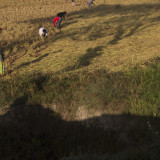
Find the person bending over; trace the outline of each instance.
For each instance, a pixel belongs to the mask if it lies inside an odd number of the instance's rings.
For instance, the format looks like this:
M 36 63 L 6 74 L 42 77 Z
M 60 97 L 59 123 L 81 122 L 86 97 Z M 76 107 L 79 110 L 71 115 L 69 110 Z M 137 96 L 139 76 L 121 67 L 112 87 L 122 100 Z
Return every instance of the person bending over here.
M 53 19 L 54 27 L 57 27 L 61 32 L 61 25 L 60 27 L 62 20 L 62 18 L 60 17 L 56 17 Z
M 46 29 L 42 27 L 39 29 L 39 34 L 41 38 L 42 40 L 42 38 L 47 36 L 48 34 L 48 33 L 47 29 Z
M 63 11 L 65 12 L 61 12 L 57 13 L 57 17 L 62 17 L 60 18 L 66 19 L 67 12 Z

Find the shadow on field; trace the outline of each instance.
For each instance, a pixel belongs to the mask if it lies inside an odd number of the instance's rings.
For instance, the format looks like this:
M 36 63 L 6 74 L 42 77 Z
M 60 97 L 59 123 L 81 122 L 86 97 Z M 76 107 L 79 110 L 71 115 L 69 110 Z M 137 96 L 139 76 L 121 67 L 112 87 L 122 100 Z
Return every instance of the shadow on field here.
M 75 11 L 70 13 L 68 13 L 68 20 L 62 22 L 62 29 L 67 26 L 78 22 L 78 20 L 91 18 L 98 17 L 102 17 L 102 18 L 107 15 L 113 14 L 117 14 L 122 16 L 115 17 L 110 19 L 104 23 L 98 25 L 97 21 L 88 26 L 84 26 L 80 28 L 76 28 L 64 31 L 65 32 L 61 35 L 54 35 L 54 39 L 52 38 L 51 42 L 55 42 L 56 40 L 65 38 L 69 36 L 73 40 L 79 40 L 82 35 L 88 34 L 90 35 L 86 35 L 87 39 L 90 40 L 94 40 L 101 37 L 113 35 L 113 40 L 110 41 L 109 44 L 115 44 L 120 40 L 123 38 L 128 37 L 132 35 L 141 27 L 141 29 L 145 28 L 145 23 L 155 22 L 155 21 L 159 22 L 159 17 L 155 18 L 151 18 L 150 15 L 154 12 L 160 11 L 160 5 L 159 3 L 155 4 L 151 4 L 150 3 L 146 4 L 123 5 L 118 4 L 116 5 L 107 5 L 105 4 L 96 6 L 90 9 L 86 8 L 79 11 Z M 45 23 L 52 20 L 55 17 L 53 16 L 50 17 L 33 19 L 26 21 L 19 22 L 22 23 L 29 23 L 34 24 Z M 113 27 L 114 26 L 119 26 L 113 31 L 112 32 Z M 126 30 L 129 30 L 129 33 L 123 35 Z M 143 17 L 143 21 L 141 20 Z M 115 35 L 115 31 L 116 29 L 116 33 Z
M 48 53 L 45 54 L 32 61 L 23 63 L 16 68 L 16 69 L 20 69 L 19 68 L 27 66 L 31 64 L 36 63 L 42 60 L 44 60 L 42 59 L 46 57 L 50 54 Z M 63 50 L 58 50 L 53 52 L 54 54 L 62 51 Z
M 9 52 L 5 58 L 9 60 L 7 62 L 11 67 L 14 62 L 17 59 L 28 53 L 28 47 L 24 47 L 33 45 L 33 50 L 38 53 L 46 48 L 51 44 L 59 40 L 62 40 L 68 37 L 75 41 L 93 41 L 105 37 L 109 37 L 107 42 L 106 40 L 106 45 L 112 45 L 116 44 L 125 37 L 129 37 L 136 33 L 140 31 L 149 25 L 152 25 L 152 22 L 159 22 L 159 16 L 153 18 L 151 15 L 155 12 L 155 13 L 160 11 L 160 3 L 155 4 L 149 4 L 144 4 L 124 5 L 116 4 L 118 5 L 105 5 L 107 4 L 96 6 L 90 9 L 83 9 L 79 11 L 75 11 L 68 14 L 68 20 L 62 22 L 62 33 L 55 33 L 52 28 L 48 37 L 47 41 L 41 42 L 39 38 L 38 32 L 33 31 L 32 38 L 31 35 L 26 35 L 25 39 L 20 39 L 15 41 L 9 42 L 4 42 L 3 49 Z M 51 16 L 51 17 L 31 19 L 27 21 L 22 21 L 18 23 L 32 23 L 35 27 L 40 24 L 44 24 L 52 20 L 55 16 Z M 94 17 L 99 17 L 103 19 L 103 17 L 110 14 L 114 15 L 114 14 L 119 16 L 114 16 L 106 21 L 105 23 L 98 23 L 96 20 L 94 23 Z M 76 23 L 79 21 L 84 21 L 85 25 L 81 27 L 77 28 L 72 28 L 71 25 Z M 93 18 L 93 24 L 87 24 L 87 19 Z M 65 30 L 65 27 L 69 25 L 71 28 Z M 19 52 L 23 50 L 23 55 L 20 55 Z M 53 22 L 49 25 L 53 26 Z M 63 29 L 64 26 L 64 31 Z
M 81 15 L 81 18 L 86 19 L 89 17 L 102 17 L 111 14 L 121 14 L 123 15 L 129 13 L 148 13 L 154 9 L 154 11 L 156 11 L 160 10 L 160 3 L 155 4 L 147 3 L 145 4 L 141 4 L 125 5 L 116 4 L 114 5 L 107 5 L 105 4 L 96 6 L 90 9 L 83 9 L 79 11 L 75 11 L 68 14 L 68 18 L 70 16 L 74 16 Z
M 27 104 L 27 96 L 25 96 L 15 100 L 14 104 L 11 104 L 8 112 L 0 116 L 0 158 L 4 160 L 41 160 L 39 159 L 48 160 L 55 160 L 63 157 L 91 154 L 106 154 L 104 160 L 115 159 L 143 159 L 147 160 L 151 159 L 158 158 L 158 147 L 159 143 L 154 139 L 159 130 L 159 126 L 160 120 L 152 117 L 145 117 L 129 115 L 104 115 L 97 117 L 91 118 L 81 121 L 66 121 L 62 119 L 60 115 L 49 109 L 39 104 Z M 118 153 L 126 153 L 122 155 Z M 117 156 L 111 156 L 119 154 Z
M 45 54 L 30 62 L 26 62 L 21 64 L 21 65 L 16 68 L 16 69 L 20 69 L 19 68 L 27 66 L 31 64 L 36 63 L 40 61 L 44 58 L 48 56 L 50 54 L 48 53 Z
M 121 37 L 124 33 L 125 32 L 122 27 L 123 26 L 119 26 L 118 25 L 116 34 L 113 39 L 114 40 L 112 40 L 108 43 L 114 45 L 112 44 L 116 44 L 119 40 L 121 40 L 122 37 Z
M 92 59 L 103 54 L 102 49 L 105 47 L 101 46 L 98 46 L 94 48 L 88 48 L 86 52 L 86 54 L 82 55 L 79 59 L 76 65 L 67 67 L 67 68 L 63 70 L 65 71 L 71 71 L 81 68 L 85 67 L 89 65 L 90 65 Z
M 71 21 L 67 22 L 69 21 L 63 23 L 62 25 L 62 29 L 63 28 L 70 25 L 78 22 L 77 20 L 75 21 Z
M 134 24 L 136 25 L 129 29 L 131 30 L 126 34 L 125 33 L 125 28 L 124 30 L 122 25 L 120 25 L 118 26 L 116 30 L 117 30 L 117 31 L 113 38 L 108 44 L 113 44 L 111 45 L 117 44 L 118 41 L 124 38 L 132 36 L 136 31 L 136 30 L 142 26 L 144 26 L 142 24 L 138 23 L 139 24 Z
M 146 13 L 148 14 L 154 10 L 154 12 L 160 10 L 160 3 L 153 4 L 149 3 L 145 3 L 147 4 L 142 4 L 124 5 L 117 4 L 113 5 L 107 5 L 105 4 L 92 7 L 94 8 L 88 9 L 89 8 L 82 9 L 78 11 L 74 11 L 67 14 L 68 19 L 73 20 L 74 16 L 76 18 L 74 19 L 80 18 L 87 19 L 93 17 L 103 17 L 110 14 L 120 14 L 122 15 L 130 13 L 137 14 L 135 15 L 139 14 L 139 16 L 142 16 L 141 13 L 145 14 Z M 43 22 L 52 21 L 53 20 L 55 16 L 51 16 L 51 17 L 42 18 L 38 18 L 25 21 L 18 22 L 20 23 L 24 23 L 28 22 L 33 24 L 35 23 L 39 23 Z

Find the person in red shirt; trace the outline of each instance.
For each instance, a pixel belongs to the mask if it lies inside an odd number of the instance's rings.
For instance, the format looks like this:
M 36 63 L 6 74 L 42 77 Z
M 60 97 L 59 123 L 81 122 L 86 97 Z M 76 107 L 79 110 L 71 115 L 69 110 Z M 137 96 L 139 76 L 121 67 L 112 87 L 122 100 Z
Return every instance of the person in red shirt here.
M 0 33 L 1 33 L 3 29 L 0 27 Z
M 60 29 L 61 32 L 61 26 L 60 25 L 62 21 L 62 18 L 60 17 L 56 17 L 53 19 L 54 27 L 58 27 L 56 28 Z

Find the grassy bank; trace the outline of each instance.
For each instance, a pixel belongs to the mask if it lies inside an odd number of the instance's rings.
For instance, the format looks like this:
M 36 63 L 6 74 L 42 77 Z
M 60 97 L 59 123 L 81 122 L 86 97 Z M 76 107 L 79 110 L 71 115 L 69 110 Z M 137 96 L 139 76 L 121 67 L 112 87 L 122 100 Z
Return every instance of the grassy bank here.
M 144 69 L 138 67 L 125 72 L 107 73 L 102 70 L 98 70 L 92 73 L 84 73 L 70 74 L 66 73 L 60 74 L 40 74 L 36 73 L 31 75 L 12 76 L 6 79 L 3 77 L 0 82 L 0 89 L 1 97 L 0 101 L 1 107 L 9 104 L 9 111 L 0 116 L 1 138 L 0 148 L 4 151 L 0 152 L 0 156 L 4 159 L 11 157 L 17 158 L 22 157 L 27 160 L 28 158 L 41 159 L 55 159 L 65 157 L 74 157 L 70 159 L 81 159 L 85 160 L 90 159 L 115 159 L 119 158 L 129 160 L 127 159 L 141 160 L 142 158 L 147 160 L 159 158 L 159 126 L 160 110 L 159 106 L 160 96 L 160 65 L 158 61 L 157 63 L 149 65 Z M 80 105 L 87 110 L 102 111 L 103 115 L 79 121 L 73 120 Z M 49 107 L 51 104 L 57 106 L 56 111 Z M 66 119 L 62 119 L 63 112 L 67 115 Z M 72 156 L 80 156 L 79 158 Z
M 9 78 L 1 78 L 0 85 L 0 91 L 1 95 L 0 104 L 2 106 L 8 105 L 14 102 L 18 98 L 23 96 L 27 98 L 27 103 L 54 104 L 58 106 L 66 106 L 66 108 L 71 108 L 69 107 L 77 108 L 77 106 L 83 106 L 89 109 L 111 109 L 111 114 L 115 109 L 119 113 L 127 112 L 133 114 L 155 116 L 160 116 L 159 113 L 160 95 L 159 91 L 160 87 L 160 67 L 159 62 L 148 66 L 144 69 L 137 68 L 129 70 L 125 72 L 109 73 L 103 70 L 98 70 L 91 73 L 84 72 L 70 73 L 65 73 L 67 72 L 56 74 L 53 73 L 49 74 L 43 74 L 37 73 L 29 75 L 16 75 Z

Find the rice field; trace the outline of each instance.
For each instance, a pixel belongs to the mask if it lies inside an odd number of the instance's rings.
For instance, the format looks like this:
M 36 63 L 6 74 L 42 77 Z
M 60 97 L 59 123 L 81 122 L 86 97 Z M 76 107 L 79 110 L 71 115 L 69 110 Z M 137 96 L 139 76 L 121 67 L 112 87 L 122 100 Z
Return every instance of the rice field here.
M 159 57 L 160 45 L 160 23 L 159 19 L 160 9 L 160 4 L 158 0 L 151 0 L 153 1 L 144 0 L 140 1 L 136 0 L 109 0 L 107 1 L 103 0 L 95 1 L 95 6 L 93 5 L 89 10 L 86 0 L 77 0 L 76 2 L 77 6 L 71 7 L 71 1 L 53 0 L 38 0 L 27 0 L 29 1 L 21 0 L 14 1 L 10 0 L 2 0 L 0 6 L 1 17 L 0 18 L 0 25 L 3 29 L 0 40 L 0 47 L 4 50 L 5 58 L 5 66 L 6 74 L 14 74 L 18 73 L 23 74 L 33 72 L 42 72 L 46 73 L 51 72 L 57 73 L 62 72 L 72 72 L 87 71 L 91 72 L 100 69 L 104 69 L 108 72 L 113 72 L 122 71 L 140 64 L 143 68 L 147 62 L 158 57 Z M 56 14 L 62 11 L 67 11 L 68 13 L 67 20 L 62 21 L 62 33 L 53 27 L 53 23 L 52 21 Z M 46 27 L 50 34 L 46 40 L 41 40 L 39 36 L 38 31 L 41 26 Z

